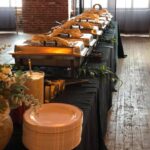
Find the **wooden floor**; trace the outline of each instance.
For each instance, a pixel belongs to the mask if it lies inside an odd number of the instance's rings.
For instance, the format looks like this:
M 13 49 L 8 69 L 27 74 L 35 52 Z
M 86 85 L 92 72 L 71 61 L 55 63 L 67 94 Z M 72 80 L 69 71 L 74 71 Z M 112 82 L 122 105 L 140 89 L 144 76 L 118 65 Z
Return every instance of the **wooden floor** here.
M 150 150 L 150 38 L 143 38 L 127 37 L 123 39 L 124 51 L 129 56 L 125 59 L 120 59 L 118 62 L 118 74 L 120 78 L 123 82 L 123 84 L 119 91 L 113 94 L 113 105 L 111 110 L 109 114 L 109 119 L 108 130 L 106 136 L 106 143 L 108 150 Z
M 10 64 L 14 63 L 14 61 L 11 55 L 9 54 L 12 53 L 14 50 L 14 45 L 16 44 L 18 44 L 16 45 L 21 44 L 26 40 L 31 38 L 31 34 L 27 34 L 19 33 L 18 36 L 16 32 L 13 33 L 13 32 L 10 33 L 0 33 L 0 47 L 5 44 L 11 44 L 11 47 L 6 49 L 7 50 L 1 51 L 0 52 L 0 64 L 2 64 L 6 63 L 6 64 L 10 63 Z
M 120 78 L 123 82 L 123 84 L 119 91 L 113 94 L 113 105 L 111 110 L 109 114 L 109 119 L 108 130 L 106 136 L 106 144 L 109 150 L 150 150 L 150 38 L 143 38 L 127 37 L 123 39 L 124 51 L 129 56 L 125 59 L 120 59 L 118 62 L 118 70 L 117 72 Z M 9 63 L 13 62 L 12 57 L 7 54 L 14 50 L 14 44 L 20 43 L 31 36 L 29 35 L 19 35 L 14 34 L 10 35 L 0 35 L 0 44 L 12 44 L 12 47 L 5 51 L 0 54 L 0 63 Z

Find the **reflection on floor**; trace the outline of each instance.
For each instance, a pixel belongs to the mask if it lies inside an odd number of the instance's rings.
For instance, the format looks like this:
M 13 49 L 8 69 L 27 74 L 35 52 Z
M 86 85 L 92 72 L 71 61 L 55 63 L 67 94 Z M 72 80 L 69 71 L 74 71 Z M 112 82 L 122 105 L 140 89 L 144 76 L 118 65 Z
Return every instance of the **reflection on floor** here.
M 11 32 L 6 34 L 2 33 L 0 33 L 0 47 L 5 44 L 11 44 L 11 47 L 6 49 L 7 50 L 1 51 L 0 52 L 0 64 L 5 64 L 3 63 L 12 64 L 14 63 L 14 59 L 12 57 L 9 53 L 13 52 L 14 50 L 14 45 L 18 44 L 22 44 L 25 40 L 30 39 L 31 35 L 32 34 L 29 34 L 19 33 L 18 36 L 16 32 L 12 33 L 14 32 Z

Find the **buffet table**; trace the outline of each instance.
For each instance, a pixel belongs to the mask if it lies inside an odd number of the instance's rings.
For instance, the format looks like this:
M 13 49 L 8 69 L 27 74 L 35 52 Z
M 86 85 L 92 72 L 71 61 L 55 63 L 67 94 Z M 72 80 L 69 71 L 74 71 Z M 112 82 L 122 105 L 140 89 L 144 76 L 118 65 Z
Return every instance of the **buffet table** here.
M 107 113 L 111 106 L 112 100 L 112 83 L 110 79 L 110 75 L 106 76 L 106 77 L 98 79 L 90 79 L 87 83 L 76 85 L 67 86 L 64 92 L 56 97 L 52 102 L 65 103 L 71 104 L 76 106 L 80 108 L 83 112 L 83 126 L 82 139 L 80 145 L 79 145 L 74 149 L 77 150 L 103 150 L 107 149 L 104 143 L 104 137 L 106 133 L 107 125 Z M 106 41 L 100 41 L 95 49 L 97 51 L 101 52 L 102 54 L 102 59 L 101 57 L 99 61 L 94 62 L 89 60 L 87 64 L 93 67 L 99 67 L 99 65 L 105 65 L 109 67 L 113 70 L 115 71 L 116 69 L 117 54 L 121 51 L 123 51 L 123 49 L 118 49 L 122 43 L 118 42 L 118 30 L 117 23 L 113 22 L 114 26 L 113 28 L 109 28 L 105 31 L 104 36 L 109 38 L 109 41 L 113 38 L 115 37 L 117 41 L 113 43 Z M 12 137 L 10 141 L 5 150 L 10 150 L 15 149 L 22 150 L 26 150 L 22 143 L 22 126 L 20 125 L 16 125 L 15 123 L 14 128 L 14 132 Z
M 106 132 L 107 126 L 107 112 L 110 107 L 111 93 L 109 76 L 105 78 L 101 78 L 100 80 L 95 79 L 91 79 L 90 78 L 89 83 L 85 83 L 80 85 L 72 86 L 68 86 L 64 92 L 60 95 L 55 98 L 52 102 L 66 103 L 74 105 L 78 107 L 82 110 L 84 114 L 83 127 L 82 140 L 80 144 L 75 150 L 90 150 L 92 149 L 97 150 L 102 149 L 102 150 L 106 149 L 105 146 L 104 141 L 103 139 Z M 6 150 L 11 150 L 13 146 L 16 149 L 25 149 L 21 141 L 22 131 L 20 126 L 14 126 L 15 130 L 14 129 L 14 134 Z M 110 65 L 110 60 L 111 52 L 109 48 L 103 48 L 102 50 L 104 54 L 102 59 L 99 63 L 89 62 L 89 65 L 95 66 L 99 66 L 101 64 Z

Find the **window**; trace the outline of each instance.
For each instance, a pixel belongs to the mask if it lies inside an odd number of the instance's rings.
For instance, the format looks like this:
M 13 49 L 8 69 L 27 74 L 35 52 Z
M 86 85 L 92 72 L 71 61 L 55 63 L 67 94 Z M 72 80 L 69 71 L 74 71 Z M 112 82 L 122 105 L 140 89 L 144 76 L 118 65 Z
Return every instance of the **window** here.
M 79 15 L 80 11 L 80 1 L 78 0 L 69 0 L 69 17 L 73 17 L 74 16 Z
M 1 0 L 0 5 L 0 7 L 22 7 L 22 0 Z
M 117 0 L 117 2 L 116 7 L 119 8 L 131 8 L 132 6 L 132 1 L 130 0 Z
M 84 0 L 84 9 L 87 9 L 92 7 L 92 0 Z
M 103 8 L 107 8 L 108 4 L 108 0 L 84 0 L 84 7 L 85 9 L 89 8 L 93 8 L 91 7 L 95 4 L 101 4 Z
M 22 0 L 11 0 L 11 7 L 22 7 Z
M 116 0 L 117 2 L 117 8 L 149 8 L 149 0 Z
M 1 0 L 0 5 L 0 7 L 9 7 L 10 5 L 9 4 L 9 0 Z
M 149 0 L 133 0 L 133 8 L 149 8 Z
M 108 0 L 92 0 L 92 6 L 95 4 L 102 4 L 100 5 L 104 8 L 107 8 L 108 4 Z M 87 0 L 85 0 L 85 1 L 86 1 Z

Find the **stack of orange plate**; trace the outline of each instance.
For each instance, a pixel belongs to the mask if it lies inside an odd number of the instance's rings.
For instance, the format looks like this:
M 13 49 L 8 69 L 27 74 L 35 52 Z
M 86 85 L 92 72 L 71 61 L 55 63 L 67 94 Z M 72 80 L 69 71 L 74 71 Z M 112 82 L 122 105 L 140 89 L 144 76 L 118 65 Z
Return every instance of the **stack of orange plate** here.
M 23 142 L 26 147 L 30 150 L 70 150 L 74 148 L 80 143 L 81 139 L 83 117 L 83 115 L 82 111 L 78 108 L 74 106 L 68 104 L 56 103 L 52 103 L 48 104 L 42 104 L 42 106 L 35 112 L 31 109 L 27 110 L 24 115 L 23 132 Z

